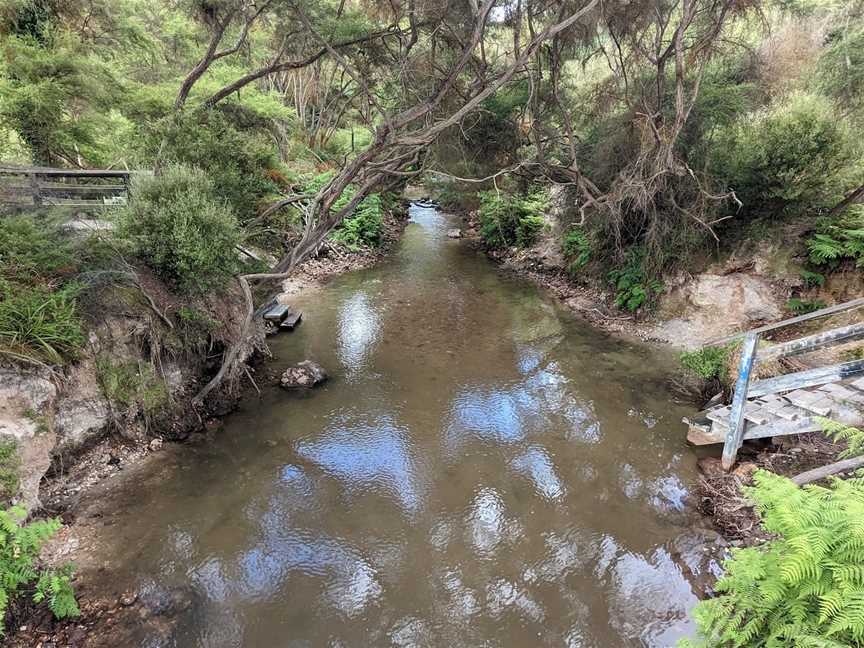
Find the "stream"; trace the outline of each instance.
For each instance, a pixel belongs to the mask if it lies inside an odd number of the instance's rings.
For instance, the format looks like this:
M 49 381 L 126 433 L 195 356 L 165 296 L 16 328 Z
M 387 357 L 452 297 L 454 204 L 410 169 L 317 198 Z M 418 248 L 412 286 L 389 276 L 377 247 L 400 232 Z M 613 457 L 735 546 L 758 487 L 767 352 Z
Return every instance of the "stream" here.
M 666 380 L 676 364 L 671 353 L 616 339 L 590 328 L 526 282 L 504 276 L 479 252 L 445 234 L 458 222 L 434 209 L 415 205 L 402 241 L 390 258 L 374 268 L 345 275 L 294 300 L 305 316 L 297 330 L 271 339 L 277 369 L 307 358 L 327 368 L 332 380 L 311 392 L 297 393 L 263 385 L 261 398 L 251 394 L 208 445 L 180 449 L 176 465 L 133 494 L 110 529 L 105 559 L 118 578 L 130 578 L 140 589 L 187 587 L 195 597 L 170 636 L 142 636 L 140 645 L 195 647 L 251 646 L 320 647 L 414 646 L 567 647 L 669 646 L 692 630 L 686 614 L 696 601 L 707 563 L 686 499 L 696 478 L 696 458 L 686 445 L 681 416 L 692 408 L 674 402 Z

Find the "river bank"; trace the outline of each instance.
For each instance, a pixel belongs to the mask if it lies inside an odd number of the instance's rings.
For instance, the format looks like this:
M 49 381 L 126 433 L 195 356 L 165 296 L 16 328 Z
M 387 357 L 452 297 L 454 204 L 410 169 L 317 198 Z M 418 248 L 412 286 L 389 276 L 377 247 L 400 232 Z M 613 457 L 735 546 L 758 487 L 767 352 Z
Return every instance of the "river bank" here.
M 614 294 L 594 283 L 578 282 L 568 273 L 561 248 L 561 227 L 554 208 L 546 216 L 546 224 L 534 244 L 526 248 L 489 249 L 480 235 L 477 211 L 461 211 L 461 234 L 469 243 L 492 259 L 503 273 L 527 279 L 559 300 L 565 307 L 598 328 L 618 336 L 680 351 L 693 350 L 706 342 L 792 316 L 786 305 L 791 295 L 800 295 L 805 288 L 793 262 L 793 250 L 784 242 L 801 236 L 801 224 L 779 225 L 759 242 L 745 241 L 735 251 L 691 276 L 674 278 L 654 309 L 631 315 L 614 306 Z M 720 468 L 721 445 L 699 449 L 699 479 L 694 485 L 693 505 L 731 546 L 753 546 L 768 539 L 744 490 L 751 485 L 754 471 L 761 468 L 790 478 L 811 469 L 835 462 L 846 444 L 833 442 L 820 432 L 748 442 L 741 448 L 737 468 L 728 474 Z M 817 289 L 810 289 L 806 297 L 817 303 L 848 301 L 864 291 L 861 274 L 853 270 L 829 275 Z M 732 389 L 730 384 L 702 380 L 680 368 L 674 377 L 677 390 L 698 409 Z M 814 357 L 800 356 L 789 366 L 798 371 L 858 356 L 864 349 L 860 343 L 852 343 Z M 854 314 L 831 317 L 827 327 L 845 326 L 856 321 Z M 781 331 L 779 341 L 803 335 L 807 328 Z M 736 371 L 730 359 L 730 376 Z
M 59 641 L 81 641 L 80 645 L 140 645 L 146 640 L 192 645 L 216 636 L 255 646 L 286 633 L 317 645 L 328 636 L 362 638 L 373 645 L 410 637 L 435 644 L 437 638 L 495 637 L 505 645 L 522 645 L 539 630 L 561 638 L 573 633 L 607 645 L 643 639 L 649 646 L 664 646 L 688 630 L 687 610 L 704 592 L 717 559 L 704 546 L 723 547 L 717 535 L 699 527 L 686 504 L 696 462 L 672 430 L 687 407 L 672 402 L 665 380 L 672 358 L 640 344 L 612 339 L 568 315 L 526 282 L 499 276 L 480 253 L 446 237 L 449 220 L 430 211 L 416 213 L 397 251 L 374 268 L 341 275 L 322 289 L 294 293 L 292 302 L 310 318 L 294 334 L 272 338 L 272 372 L 303 356 L 319 361 L 334 378 L 307 398 L 261 384 L 262 391 L 193 445 L 167 444 L 81 498 L 78 521 L 65 532 L 66 558 L 81 556 L 85 619 L 51 630 Z M 285 619 L 284 601 L 299 596 L 315 602 Z M 21 636 L 33 641 L 52 637 L 30 626 Z M 410 565 L 424 565 L 422 578 Z
M 72 409 L 61 390 L 57 404 L 56 388 L 35 377 L 11 367 L 3 369 L 7 378 L 4 394 L 12 407 L 0 408 L 0 425 L 26 425 L 35 411 L 40 418 L 32 424 L 46 426 L 51 442 L 39 446 L 39 458 L 26 446 L 21 471 L 27 483 L 26 501 L 38 505 L 37 516 L 58 516 L 65 525 L 45 550 L 44 558 L 50 566 L 72 561 L 80 571 L 75 581 L 82 616 L 57 622 L 44 605 L 20 600 L 10 612 L 9 625 L 3 646 L 105 646 L 138 645 L 130 633 L 140 624 L 169 633 L 172 616 L 189 608 L 182 591 L 156 592 L 140 597 L 115 584 L 100 561 L 99 538 L 125 504 L 116 498 L 116 487 L 135 481 L 137 475 L 181 469 L 176 463 L 177 447 L 206 446 L 220 431 L 222 419 L 233 411 L 243 394 L 221 395 L 205 404 L 205 409 L 196 413 L 183 405 L 203 382 L 199 371 L 204 368 L 196 362 L 165 367 L 172 374 L 171 411 L 159 416 L 138 410 L 124 414 L 122 419 L 110 415 L 111 403 L 104 401 L 99 381 L 93 378 L 94 362 L 72 368 L 72 389 L 77 395 Z M 385 213 L 379 247 L 353 250 L 329 245 L 324 253 L 302 264 L 295 275 L 280 286 L 279 299 L 288 300 L 301 293 L 315 293 L 337 276 L 373 266 L 389 256 L 407 224 L 407 209 Z M 69 443 L 69 434 L 53 433 L 53 422 L 47 415 L 56 408 L 65 416 L 66 427 L 77 431 L 74 443 Z M 154 279 L 147 285 L 158 304 L 172 300 Z M 263 358 L 250 358 L 250 377 L 267 366 Z M 45 383 L 46 397 L 31 403 L 27 396 L 41 393 L 32 386 Z M 93 384 L 83 392 L 74 385 L 89 381 Z M 118 425 L 130 426 L 128 430 L 116 431 Z M 143 425 L 135 418 L 146 415 Z M 113 323 L 114 331 L 124 328 Z M 32 435 L 37 441 L 45 435 Z M 127 494 L 136 489 L 124 487 Z

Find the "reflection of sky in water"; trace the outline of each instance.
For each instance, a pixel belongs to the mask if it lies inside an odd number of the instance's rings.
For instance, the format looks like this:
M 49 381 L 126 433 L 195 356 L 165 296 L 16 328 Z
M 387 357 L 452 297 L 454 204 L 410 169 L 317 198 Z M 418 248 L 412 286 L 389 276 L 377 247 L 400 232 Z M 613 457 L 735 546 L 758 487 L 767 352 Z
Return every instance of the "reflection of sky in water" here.
M 481 554 L 487 554 L 493 551 L 502 539 L 505 521 L 504 516 L 504 507 L 497 493 L 492 489 L 484 489 L 476 498 L 468 513 L 468 526 L 473 546 Z
M 483 385 L 460 387 L 451 404 L 445 431 L 445 441 L 448 451 L 453 455 L 471 437 L 484 441 L 502 444 L 510 444 L 522 441 L 531 433 L 541 434 L 554 427 L 560 427 L 561 418 L 566 421 L 569 440 L 595 443 L 600 437 L 600 428 L 594 416 L 591 404 L 577 399 L 569 389 L 568 382 L 554 362 L 537 371 L 514 385 L 498 387 Z
M 533 446 L 516 457 L 511 464 L 516 471 L 525 475 L 532 481 L 536 490 L 544 497 L 551 500 L 560 498 L 565 492 L 564 486 L 556 473 L 555 468 L 546 450 L 538 446 Z
M 367 358 L 380 333 L 379 315 L 373 306 L 369 297 L 365 292 L 359 291 L 342 303 L 338 317 L 338 323 L 337 346 L 339 358 L 347 370 L 349 377 L 354 375 L 364 367 Z
M 278 594 L 294 574 L 317 578 L 326 582 L 326 598 L 330 605 L 349 617 L 359 613 L 368 605 L 381 597 L 382 589 L 374 568 L 355 550 L 341 541 L 307 530 L 290 528 L 287 524 L 288 514 L 280 508 L 273 508 L 261 518 L 260 535 L 256 543 L 238 555 L 225 559 L 210 558 L 197 566 L 190 575 L 192 582 L 204 592 L 211 601 L 223 602 L 232 598 L 242 598 L 248 600 L 267 600 Z
M 362 490 L 369 487 L 378 487 L 398 500 L 406 512 L 414 514 L 420 509 L 422 502 L 416 467 L 407 438 L 407 431 L 401 429 L 386 415 L 370 415 L 369 419 L 351 413 L 334 419 L 327 428 L 313 440 L 298 441 L 295 448 L 298 455 L 314 463 L 341 481 L 347 492 Z

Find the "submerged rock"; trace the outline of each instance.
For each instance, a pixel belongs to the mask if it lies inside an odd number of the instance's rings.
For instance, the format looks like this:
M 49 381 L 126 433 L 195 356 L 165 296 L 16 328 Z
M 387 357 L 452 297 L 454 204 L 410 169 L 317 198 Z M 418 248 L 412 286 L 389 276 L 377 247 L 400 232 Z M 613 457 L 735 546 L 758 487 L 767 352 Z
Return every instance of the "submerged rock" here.
M 456 228 L 448 230 L 447 235 L 449 238 L 456 239 L 462 238 L 463 234 L 462 235 L 462 230 L 458 228 Z
M 307 360 L 299 363 L 285 370 L 280 379 L 280 385 L 284 388 L 288 389 L 297 388 L 311 388 L 327 380 L 328 375 L 324 369 L 316 363 Z

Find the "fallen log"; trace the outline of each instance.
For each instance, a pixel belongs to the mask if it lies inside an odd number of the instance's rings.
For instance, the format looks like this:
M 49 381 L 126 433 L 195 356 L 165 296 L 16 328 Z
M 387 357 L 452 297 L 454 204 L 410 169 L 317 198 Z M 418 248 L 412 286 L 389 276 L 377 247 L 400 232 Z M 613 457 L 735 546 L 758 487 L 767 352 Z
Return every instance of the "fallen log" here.
M 864 456 L 861 456 L 843 460 L 818 468 L 804 472 L 792 478 L 793 483 L 802 486 L 820 480 L 835 474 L 864 467 Z

